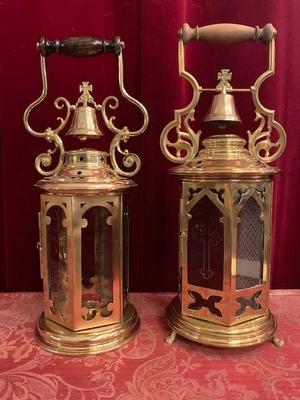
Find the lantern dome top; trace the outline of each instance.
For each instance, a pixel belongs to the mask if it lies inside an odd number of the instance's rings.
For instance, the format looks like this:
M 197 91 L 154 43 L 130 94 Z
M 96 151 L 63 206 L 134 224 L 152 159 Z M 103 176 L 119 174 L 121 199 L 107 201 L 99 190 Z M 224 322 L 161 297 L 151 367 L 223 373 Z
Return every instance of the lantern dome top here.
M 196 157 L 191 161 L 179 167 L 171 169 L 170 172 L 177 175 L 186 176 L 198 176 L 214 178 L 242 177 L 253 177 L 273 175 L 281 171 L 279 169 L 262 163 L 253 158 L 245 147 L 247 141 L 238 136 L 231 134 L 225 134 L 221 135 L 213 135 L 202 141 L 204 148 L 200 149 Z
M 92 194 L 112 192 L 122 192 L 136 186 L 134 181 L 118 176 L 107 161 L 109 153 L 92 149 L 85 149 L 74 150 L 66 152 L 64 165 L 59 173 L 50 177 L 45 177 L 37 182 L 36 186 L 44 191 L 48 192 L 64 194 Z

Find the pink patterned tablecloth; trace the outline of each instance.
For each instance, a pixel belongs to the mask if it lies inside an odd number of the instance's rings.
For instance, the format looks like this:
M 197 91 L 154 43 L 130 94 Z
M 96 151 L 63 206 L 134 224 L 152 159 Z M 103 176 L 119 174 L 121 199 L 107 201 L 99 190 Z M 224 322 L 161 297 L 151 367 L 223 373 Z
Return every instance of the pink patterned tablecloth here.
M 78 400 L 114 399 L 123 400 L 225 400 L 279 399 L 285 400 L 300 399 L 300 289 L 287 291 L 273 291 L 271 297 L 271 307 L 278 320 L 278 335 L 285 339 L 285 345 L 279 349 L 268 343 L 246 349 L 219 349 L 207 347 L 178 338 L 172 346 L 165 344 L 164 339 L 168 331 L 164 321 L 164 309 L 172 297 L 172 294 L 131 294 L 131 301 L 137 308 L 142 321 L 142 327 L 137 336 L 128 344 L 117 350 L 95 356 L 65 357 L 52 354 L 43 350 L 36 345 L 33 335 L 35 322 L 42 309 L 42 297 L 40 293 L 9 293 L 0 295 L 0 399 L 19 400 Z

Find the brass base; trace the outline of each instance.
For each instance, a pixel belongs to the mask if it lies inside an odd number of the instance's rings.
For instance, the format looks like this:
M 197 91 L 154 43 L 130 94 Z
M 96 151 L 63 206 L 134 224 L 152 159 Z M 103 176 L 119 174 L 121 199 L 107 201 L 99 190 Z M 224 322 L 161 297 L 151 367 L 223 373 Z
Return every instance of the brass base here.
M 35 335 L 38 343 L 47 350 L 55 353 L 65 355 L 94 354 L 112 350 L 121 346 L 131 339 L 135 335 L 139 328 L 140 322 L 136 309 L 128 302 L 124 311 L 124 321 L 120 323 L 74 332 L 55 323 L 45 318 L 43 312 L 37 322 Z
M 278 339 L 274 335 L 276 328 L 276 322 L 273 316 L 270 312 L 264 316 L 232 326 L 226 326 L 186 316 L 181 315 L 181 306 L 179 297 L 177 295 L 166 308 L 166 319 L 167 323 L 172 330 L 172 334 L 165 339 L 167 343 L 171 344 L 175 341 L 176 333 L 190 340 L 203 344 L 218 347 L 245 347 L 259 344 L 269 340 L 273 341 Z

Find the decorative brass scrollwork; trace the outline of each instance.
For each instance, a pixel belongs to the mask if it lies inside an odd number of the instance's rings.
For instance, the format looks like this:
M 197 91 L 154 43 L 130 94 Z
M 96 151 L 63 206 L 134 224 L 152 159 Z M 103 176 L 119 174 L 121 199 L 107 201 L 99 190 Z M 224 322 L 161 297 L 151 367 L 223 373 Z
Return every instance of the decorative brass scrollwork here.
M 105 124 L 109 130 L 115 134 L 110 146 L 110 156 L 112 167 L 112 171 L 116 174 L 129 177 L 134 175 L 139 171 L 141 164 L 139 157 L 136 154 L 130 153 L 128 149 L 121 149 L 121 142 L 127 142 L 130 137 L 137 136 L 144 132 L 148 126 L 149 120 L 148 114 L 144 106 L 138 101 L 129 95 L 124 86 L 122 50 L 118 56 L 119 73 L 118 77 L 120 90 L 123 97 L 140 109 L 144 118 L 142 128 L 131 132 L 126 126 L 119 128 L 114 123 L 116 116 L 107 116 L 107 108 L 114 110 L 119 106 L 119 100 L 114 96 L 109 96 L 100 104 L 96 104 L 89 92 L 92 90 L 92 85 L 85 81 L 79 88 L 83 93 L 80 97 L 75 105 L 71 105 L 68 100 L 63 97 L 57 98 L 54 103 L 55 107 L 60 110 L 65 107 L 67 111 L 65 118 L 57 117 L 60 122 L 58 127 L 54 129 L 48 127 L 42 132 L 37 132 L 31 128 L 28 121 L 30 112 L 45 99 L 48 93 L 47 76 L 44 56 L 40 55 L 42 82 L 42 93 L 39 98 L 29 105 L 24 114 L 24 125 L 28 132 L 34 136 L 44 138 L 50 143 L 54 142 L 54 148 L 50 149 L 36 157 L 35 164 L 37 171 L 44 176 L 50 176 L 58 173 L 63 167 L 65 152 L 63 142 L 59 135 L 68 122 L 71 111 L 75 110 L 80 102 L 92 104 L 96 110 L 100 110 Z M 59 150 L 59 159 L 57 165 L 51 170 L 44 170 L 43 167 L 50 167 L 52 163 L 52 156 Z M 132 169 L 128 171 L 119 166 L 115 152 L 119 152 L 123 157 L 123 166 L 127 169 Z
M 251 92 L 253 101 L 256 108 L 256 116 L 255 120 L 260 122 L 255 132 L 248 131 L 248 148 L 252 157 L 262 163 L 269 163 L 276 160 L 284 151 L 286 144 L 286 134 L 284 128 L 274 119 L 275 111 L 267 108 L 262 105 L 259 98 L 259 91 L 262 84 L 265 80 L 274 74 L 275 66 L 275 45 L 274 38 L 276 31 L 272 25 L 268 24 L 262 29 L 230 24 L 219 24 L 192 29 L 185 23 L 179 33 L 178 52 L 179 75 L 187 80 L 193 88 L 193 96 L 189 105 L 183 109 L 175 110 L 173 121 L 166 125 L 162 132 L 160 142 L 162 151 L 166 158 L 175 163 L 185 163 L 186 168 L 192 165 L 188 162 L 193 161 L 192 166 L 198 165 L 198 153 L 201 131 L 194 132 L 189 123 L 194 120 L 195 108 L 202 92 L 245 92 Z M 257 39 L 269 44 L 269 69 L 259 76 L 253 86 L 246 88 L 233 88 L 229 83 L 231 75 L 228 69 L 222 69 L 218 76 L 221 81 L 216 88 L 207 88 L 200 86 L 195 78 L 185 70 L 184 47 L 190 40 L 202 40 L 220 43 L 230 43 L 238 41 L 258 40 Z M 271 138 L 273 130 L 277 131 L 277 140 Z M 176 134 L 175 139 L 171 139 L 170 134 L 174 129 Z
M 48 149 L 46 153 L 43 153 L 36 157 L 35 164 L 37 171 L 44 176 L 49 176 L 55 174 L 60 171 L 63 165 L 65 152 L 62 140 L 59 135 L 59 133 L 65 126 L 68 122 L 71 110 L 73 108 L 68 101 L 68 100 L 63 97 L 57 98 L 54 102 L 55 107 L 60 110 L 66 107 L 67 112 L 65 118 L 59 117 L 57 118 L 60 123 L 58 127 L 54 129 L 50 128 L 51 127 L 46 128 L 44 132 L 37 132 L 31 128 L 28 121 L 29 115 L 34 108 L 38 105 L 46 98 L 48 91 L 47 78 L 45 62 L 45 59 L 41 54 L 40 59 L 42 81 L 42 92 L 39 98 L 29 105 L 25 111 L 23 119 L 25 127 L 30 134 L 37 137 L 43 137 L 50 143 L 54 142 L 54 149 Z M 59 161 L 55 168 L 51 170 L 45 170 L 41 167 L 50 167 L 52 163 L 52 155 L 56 153 L 59 149 Z
M 248 146 L 251 156 L 263 163 L 269 163 L 274 161 L 282 155 L 286 145 L 286 134 L 284 128 L 274 119 L 275 111 L 267 108 L 262 105 L 259 98 L 259 90 L 263 82 L 268 78 L 274 74 L 275 68 L 275 43 L 273 38 L 269 45 L 269 66 L 268 70 L 258 77 L 255 83 L 251 88 L 253 102 L 256 108 L 255 112 L 256 116 L 255 121 L 260 121 L 258 127 L 254 132 L 248 131 Z M 272 129 L 277 130 L 278 136 L 277 141 L 271 141 Z M 271 149 L 275 149 L 271 155 Z
M 174 115 L 174 120 L 169 123 L 162 131 L 160 143 L 163 154 L 171 161 L 177 163 L 183 163 L 192 160 L 196 155 L 198 151 L 201 131 L 195 132 L 194 131 L 189 124 L 189 122 L 194 120 L 195 107 L 197 106 L 202 89 L 198 84 L 197 80 L 189 73 L 185 70 L 184 53 L 184 48 L 182 40 L 179 40 L 178 47 L 179 69 L 179 75 L 188 81 L 191 85 L 193 89 L 193 96 L 191 102 L 184 109 L 175 110 Z M 175 142 L 169 139 L 169 134 L 174 128 L 176 132 L 176 138 Z M 185 129 L 184 131 L 182 128 L 182 124 Z
M 130 153 L 128 149 L 121 149 L 121 142 L 127 142 L 130 137 L 137 136 L 143 133 L 147 128 L 149 121 L 148 113 L 144 106 L 138 101 L 128 94 L 124 86 L 124 72 L 122 50 L 118 56 L 119 75 L 118 73 L 119 86 L 122 96 L 141 110 L 144 118 L 142 128 L 131 132 L 125 125 L 123 128 L 119 128 L 114 124 L 115 116 L 108 117 L 106 108 L 116 109 L 119 105 L 118 99 L 114 96 L 108 96 L 103 102 L 101 106 L 102 117 L 108 129 L 116 135 L 111 142 L 110 149 L 110 158 L 113 169 L 117 174 L 129 177 L 133 176 L 139 171 L 141 164 L 139 157 L 135 153 Z M 116 151 L 118 151 L 123 157 L 123 166 L 127 168 L 135 167 L 134 170 L 128 171 L 122 169 L 117 162 Z

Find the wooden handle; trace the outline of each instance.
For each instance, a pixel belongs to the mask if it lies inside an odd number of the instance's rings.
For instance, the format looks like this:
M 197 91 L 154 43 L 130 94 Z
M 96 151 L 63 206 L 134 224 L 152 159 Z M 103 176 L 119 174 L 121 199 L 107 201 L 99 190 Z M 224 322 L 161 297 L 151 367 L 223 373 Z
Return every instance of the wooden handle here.
M 91 37 L 72 37 L 59 40 L 50 41 L 44 37 L 41 37 L 40 42 L 36 45 L 41 54 L 45 57 L 53 53 L 58 54 L 63 54 L 68 56 L 79 57 L 86 57 L 95 56 L 108 53 L 113 53 L 118 55 L 124 47 L 124 43 L 120 41 L 120 37 L 116 36 L 113 40 L 99 39 Z
M 227 23 L 216 24 L 192 28 L 185 22 L 179 32 L 179 36 L 185 45 L 192 40 L 199 40 L 222 44 L 255 40 L 254 41 L 260 40 L 268 43 L 273 39 L 277 32 L 271 23 L 266 24 L 263 28 L 255 27 L 251 27 L 243 25 Z

